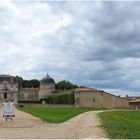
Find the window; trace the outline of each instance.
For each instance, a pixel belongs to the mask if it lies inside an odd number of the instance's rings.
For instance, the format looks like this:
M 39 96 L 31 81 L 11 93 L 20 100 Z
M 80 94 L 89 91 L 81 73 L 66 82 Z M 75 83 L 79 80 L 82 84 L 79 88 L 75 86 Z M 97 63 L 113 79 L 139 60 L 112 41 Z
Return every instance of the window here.
M 4 93 L 4 99 L 7 99 L 7 93 Z

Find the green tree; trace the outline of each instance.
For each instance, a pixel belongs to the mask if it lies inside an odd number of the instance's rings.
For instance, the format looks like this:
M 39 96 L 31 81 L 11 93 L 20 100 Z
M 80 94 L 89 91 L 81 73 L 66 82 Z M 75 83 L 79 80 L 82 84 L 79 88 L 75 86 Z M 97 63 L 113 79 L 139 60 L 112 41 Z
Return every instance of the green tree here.
M 78 87 L 78 86 L 71 83 L 68 81 L 64 80 L 59 82 L 56 84 L 56 89 L 62 90 L 69 89 L 74 89 Z
M 39 88 L 40 82 L 39 80 L 35 79 L 30 80 L 26 80 L 19 76 L 16 76 L 17 80 L 19 84 L 19 87 L 29 88 L 34 87 L 35 88 Z
M 16 77 L 19 87 L 22 87 L 23 78 L 17 75 Z
M 35 88 L 38 88 L 40 85 L 40 81 L 36 79 L 31 79 L 33 80 L 30 80 L 31 85 Z

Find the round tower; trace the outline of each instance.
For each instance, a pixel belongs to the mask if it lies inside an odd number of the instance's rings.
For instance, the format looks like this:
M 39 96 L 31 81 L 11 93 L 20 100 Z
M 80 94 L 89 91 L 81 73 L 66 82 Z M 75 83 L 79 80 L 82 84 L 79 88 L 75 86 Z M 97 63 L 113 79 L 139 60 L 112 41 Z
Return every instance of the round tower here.
M 47 74 L 48 75 L 41 80 L 40 81 L 40 85 L 39 98 L 44 98 L 48 96 L 48 95 L 52 95 L 50 94 L 55 91 L 55 82 L 53 78 L 52 78 Z

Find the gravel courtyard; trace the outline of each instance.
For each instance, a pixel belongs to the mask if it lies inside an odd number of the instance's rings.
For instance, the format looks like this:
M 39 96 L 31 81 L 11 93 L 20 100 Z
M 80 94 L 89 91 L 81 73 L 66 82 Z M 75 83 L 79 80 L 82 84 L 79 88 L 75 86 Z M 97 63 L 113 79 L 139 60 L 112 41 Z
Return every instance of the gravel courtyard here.
M 2 109 L 0 106 L 0 139 L 43 139 L 41 138 L 48 139 L 76 139 L 78 138 L 83 139 L 100 138 L 98 139 L 107 138 L 103 130 L 99 127 L 98 126 L 100 125 L 99 120 L 95 114 L 101 111 L 92 111 L 81 114 L 74 118 L 66 122 L 58 124 L 54 124 L 42 122 L 41 120 L 31 115 L 18 110 L 14 111 L 16 112 L 16 116 L 13 122 L 10 121 L 12 120 L 8 120 L 6 123 L 5 121 L 2 117 Z

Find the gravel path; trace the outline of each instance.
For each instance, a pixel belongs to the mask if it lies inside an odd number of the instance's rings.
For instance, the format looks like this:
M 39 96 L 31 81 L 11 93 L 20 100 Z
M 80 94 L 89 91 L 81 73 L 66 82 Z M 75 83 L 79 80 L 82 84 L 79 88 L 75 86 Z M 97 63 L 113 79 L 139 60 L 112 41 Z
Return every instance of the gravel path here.
M 2 117 L 2 110 L 0 107 L 0 139 L 43 139 L 41 138 L 48 139 L 85 139 L 98 138 L 100 139 L 107 138 L 103 130 L 99 127 L 98 126 L 100 125 L 99 120 L 95 114 L 101 111 L 92 111 L 81 114 L 75 117 L 66 122 L 58 124 L 45 123 L 43 122 L 39 119 L 31 115 L 18 110 L 16 110 L 16 117 L 12 123 L 9 119 L 7 123 Z

